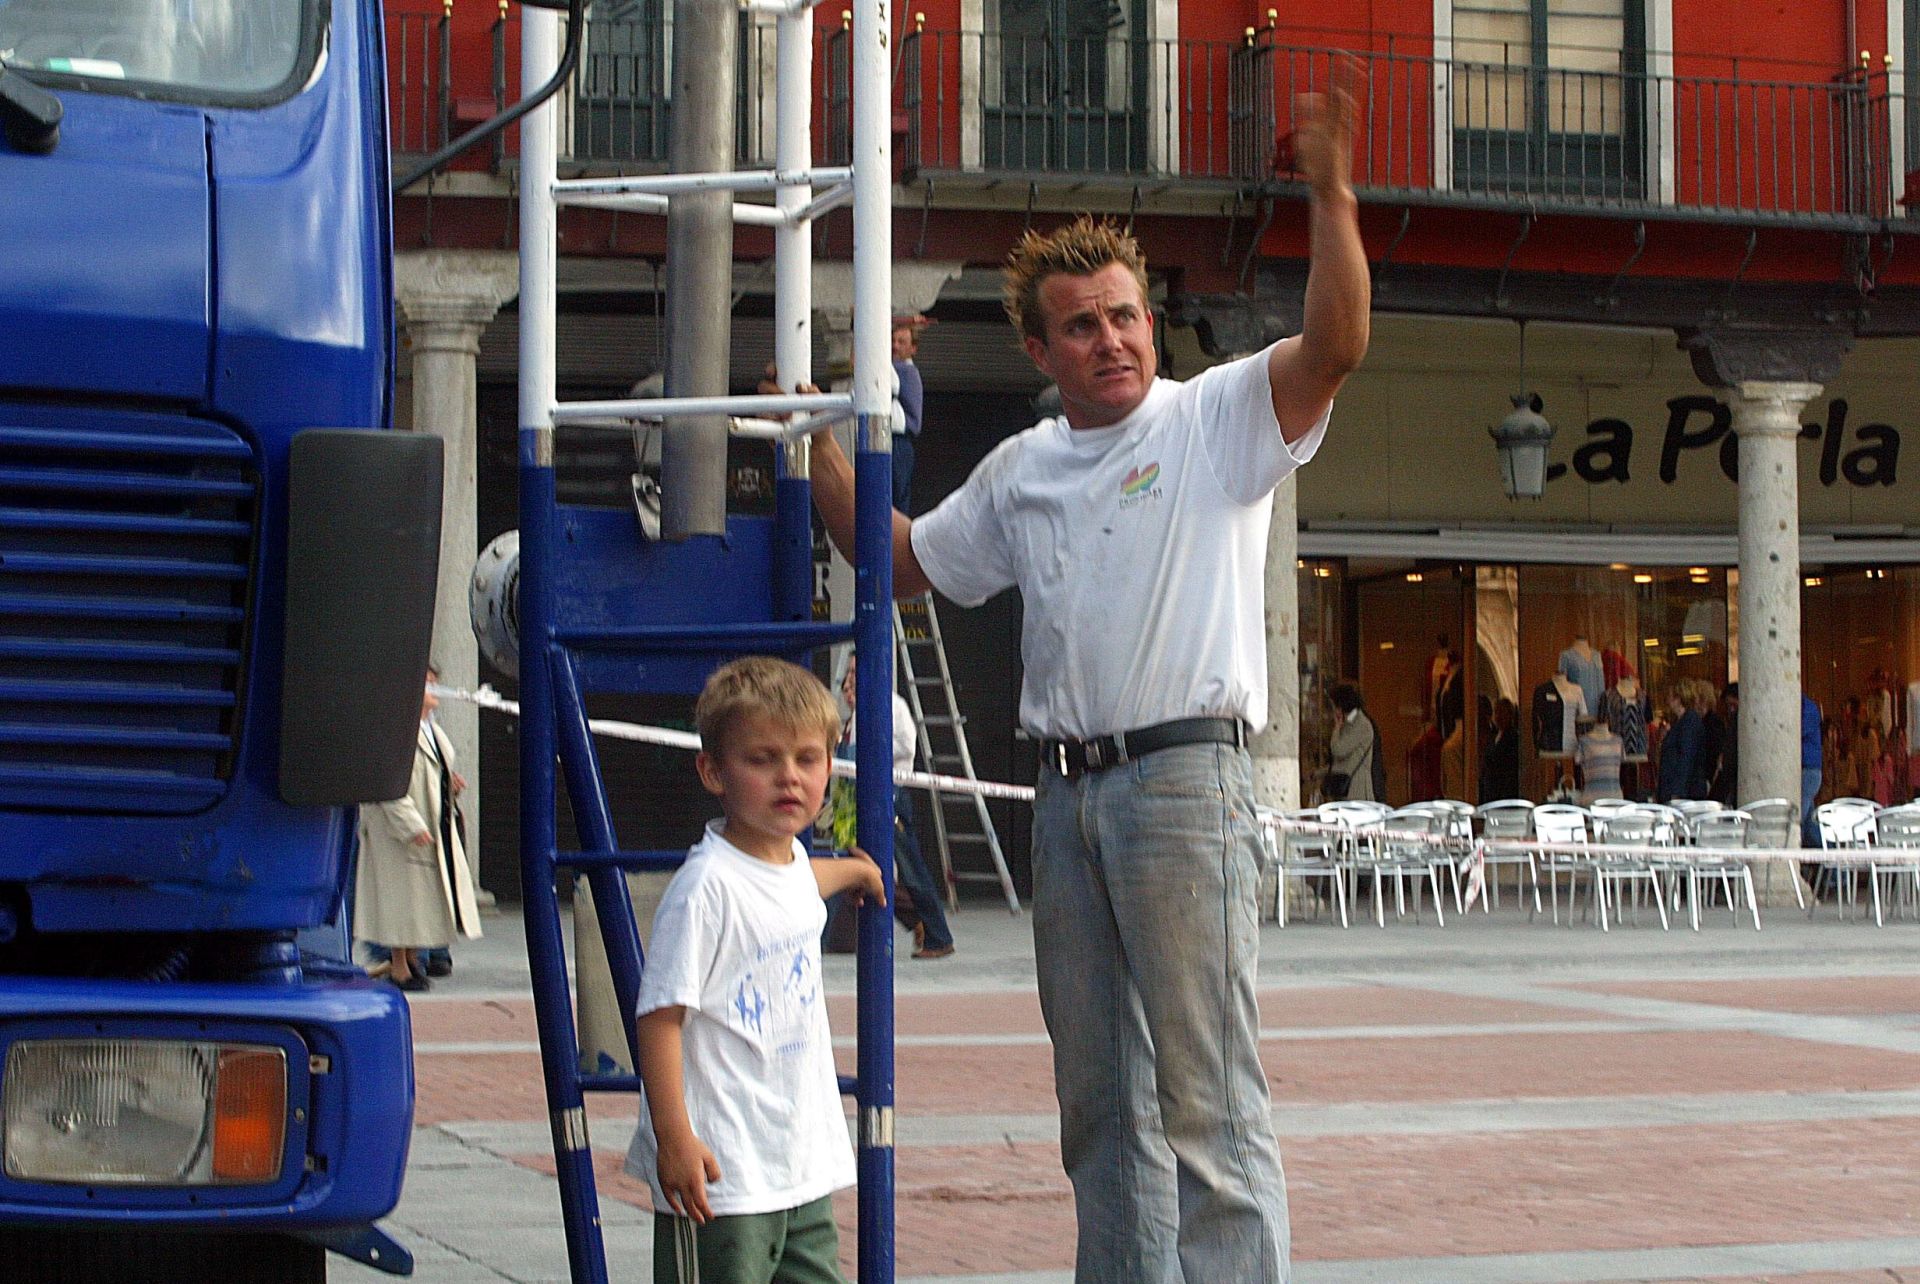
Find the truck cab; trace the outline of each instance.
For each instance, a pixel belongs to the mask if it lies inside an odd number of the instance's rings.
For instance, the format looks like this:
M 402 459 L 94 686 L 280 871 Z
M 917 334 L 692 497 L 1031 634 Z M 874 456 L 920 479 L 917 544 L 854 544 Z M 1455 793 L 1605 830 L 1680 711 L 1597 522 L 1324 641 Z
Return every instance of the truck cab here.
M 400 1272 L 407 1254 L 372 1228 L 398 1199 L 412 1121 L 411 1035 L 403 996 L 333 955 L 301 949 L 302 933 L 339 916 L 359 805 L 404 794 L 430 643 L 442 468 L 438 441 L 390 431 L 394 343 L 384 71 L 378 3 L 355 0 L 0 0 L 0 325 L 0 1257 L 9 1279 L 322 1279 L 327 1247 Z

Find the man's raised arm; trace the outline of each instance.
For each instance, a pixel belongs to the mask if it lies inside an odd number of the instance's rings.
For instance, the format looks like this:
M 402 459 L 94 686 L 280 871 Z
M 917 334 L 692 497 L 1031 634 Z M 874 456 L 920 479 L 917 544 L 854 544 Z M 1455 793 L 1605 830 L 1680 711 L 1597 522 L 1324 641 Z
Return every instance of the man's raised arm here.
M 812 439 L 812 493 L 833 544 L 850 563 L 854 560 L 855 529 L 855 481 L 853 468 L 830 428 L 817 432 Z M 892 515 L 893 555 L 893 586 L 895 598 L 915 597 L 928 591 L 932 587 L 912 548 L 910 537 L 911 519 L 895 510 Z
M 1275 415 L 1289 444 L 1305 435 L 1319 420 L 1348 375 L 1361 364 L 1369 343 L 1371 291 L 1370 278 L 1358 227 L 1357 202 L 1351 186 L 1351 160 L 1356 113 L 1356 86 L 1362 72 L 1358 61 L 1344 54 L 1334 59 L 1328 92 L 1297 97 L 1296 164 L 1309 185 L 1309 267 L 1304 299 L 1302 332 L 1276 345 L 1268 361 Z

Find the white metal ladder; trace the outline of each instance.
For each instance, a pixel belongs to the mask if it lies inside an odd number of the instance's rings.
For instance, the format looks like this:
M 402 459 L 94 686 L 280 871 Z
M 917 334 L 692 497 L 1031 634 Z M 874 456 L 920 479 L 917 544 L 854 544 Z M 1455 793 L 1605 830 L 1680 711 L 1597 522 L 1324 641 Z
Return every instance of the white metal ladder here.
M 977 781 L 975 770 L 932 594 L 893 603 L 893 631 L 903 690 L 919 733 L 916 742 L 924 771 Z M 952 905 L 957 880 L 998 882 L 1011 913 L 1019 914 L 1021 905 L 984 795 L 933 791 L 930 806 L 939 855 L 942 890 Z M 989 870 L 956 867 L 955 851 L 985 851 L 993 868 Z
M 644 964 L 621 871 L 673 868 L 685 854 L 619 849 L 585 715 L 584 692 L 637 689 L 652 679 L 642 663 L 604 669 L 598 686 L 577 678 L 577 656 L 720 658 L 742 653 L 803 652 L 852 639 L 867 668 L 889 679 L 863 684 L 859 695 L 858 836 L 892 883 L 891 713 L 887 603 L 891 597 L 891 265 L 890 0 L 863 6 L 852 16 L 852 164 L 812 165 L 814 0 L 738 0 L 740 9 L 777 15 L 776 156 L 773 169 L 568 179 L 557 177 L 557 110 L 551 100 L 527 113 L 521 124 L 519 457 L 522 536 L 518 608 L 521 631 L 521 856 L 530 966 L 571 1275 L 576 1284 L 606 1284 L 608 1274 L 584 1092 L 638 1092 L 638 1075 L 581 1071 L 574 1031 L 574 1002 L 554 888 L 556 870 L 569 868 L 592 879 L 619 1012 L 631 1013 Z M 776 366 L 783 388 L 811 382 L 811 225 L 820 214 L 853 202 L 853 377 L 850 392 L 562 402 L 555 387 L 557 208 L 564 205 L 664 214 L 671 195 L 698 191 L 770 192 L 772 205 L 734 200 L 733 221 L 772 228 L 775 253 Z M 771 618 L 645 617 L 628 601 L 606 611 L 561 598 L 553 568 L 599 544 L 625 551 L 556 500 L 554 437 L 561 424 L 630 430 L 636 421 L 727 415 L 732 433 L 779 443 L 781 496 L 798 486 L 798 503 L 778 505 L 764 548 L 773 584 Z M 840 1081 L 857 1101 L 858 1277 L 864 1284 L 892 1284 L 894 1277 L 894 1089 L 891 921 L 882 903 L 861 909 L 856 1074 Z M 806 619 L 810 539 L 809 440 L 817 428 L 849 420 L 855 422 L 856 562 L 859 584 L 850 625 Z M 523 12 L 521 73 L 530 84 L 552 78 L 559 64 L 559 15 L 530 5 Z M 581 829 L 581 848 L 562 850 L 556 832 L 559 765 Z M 710 541 L 660 545 L 661 565 L 699 567 L 691 553 L 722 546 Z M 707 587 L 691 577 L 679 590 L 696 597 Z M 639 1060 L 627 1020 L 628 1054 Z

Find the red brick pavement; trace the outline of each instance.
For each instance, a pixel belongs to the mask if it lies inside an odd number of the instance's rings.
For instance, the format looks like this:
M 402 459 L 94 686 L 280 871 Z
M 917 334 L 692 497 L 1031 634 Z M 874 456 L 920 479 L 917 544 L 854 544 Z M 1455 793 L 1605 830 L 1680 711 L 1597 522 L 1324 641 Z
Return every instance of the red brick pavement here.
M 1905 976 L 1799 978 L 1788 980 L 1729 980 L 1572 983 L 1553 987 L 1683 1002 L 1812 1015 L 1877 1016 L 1920 1016 L 1920 977 Z
M 1605 1017 L 1585 1010 L 1374 985 L 1356 984 L 1263 990 L 1258 996 L 1261 1024 L 1269 1029 L 1297 1029 L 1348 1026 L 1597 1021 Z M 898 995 L 896 1005 L 896 1031 L 903 1036 L 988 1032 L 1005 1034 L 1043 1034 L 1045 1029 L 1037 995 L 1027 991 L 985 995 Z M 844 995 L 829 1000 L 830 1018 L 835 1032 L 849 1035 L 855 1028 L 855 1002 Z
M 1565 1131 L 1390 1133 L 1293 1139 L 1284 1144 L 1298 1255 L 1305 1260 L 1713 1245 L 1920 1235 L 1913 1199 L 1920 1118 L 1591 1130 L 1570 1116 Z M 1268 1041 L 1262 1050 L 1280 1100 L 1293 1104 L 1834 1090 L 1920 1087 L 1920 1057 L 1740 1032 L 1559 1033 Z M 936 1275 L 1068 1267 L 1074 1240 L 1071 1194 L 1052 1144 L 903 1147 L 897 1176 L 900 1271 Z M 1050 1051 L 1043 1044 L 906 1047 L 897 1052 L 903 1114 L 1052 1113 Z M 1328 986 L 1264 992 L 1264 1019 L 1274 1026 L 1570 1020 L 1558 1010 L 1382 986 Z M 428 1054 L 417 1058 L 419 1122 L 545 1119 L 535 1055 Z M 1914 984 L 1903 978 L 1594 985 L 1576 988 L 1809 1012 L 1907 1013 Z M 1033 1033 L 1041 1027 L 1031 993 L 903 999 L 903 1031 Z M 447 1000 L 415 1005 L 416 1034 L 422 1043 L 533 1038 L 526 1004 Z M 632 1099 L 592 1098 L 594 1126 L 602 1144 L 623 1145 L 634 1116 Z M 646 1207 L 645 1186 L 619 1174 L 617 1155 L 598 1154 L 606 1196 Z M 1898 1278 L 1878 1271 L 1767 1277 L 1777 1284 L 1825 1284 Z M 851 1193 L 836 1201 L 846 1255 L 853 1249 Z M 551 1172 L 551 1155 L 516 1156 L 526 1167 Z
M 1867 1090 L 1910 1087 L 1920 1082 L 1920 1056 L 1856 1049 L 1842 1057 L 1817 1044 L 1744 1032 L 1656 1032 L 1448 1035 L 1426 1038 L 1362 1038 L 1265 1042 L 1261 1051 L 1275 1098 L 1282 1104 L 1408 1100 L 1431 1102 L 1493 1098 L 1541 1098 L 1802 1089 Z M 896 1050 L 898 1096 L 902 1109 L 924 1114 L 1041 1113 L 1054 1109 L 1050 1047 L 1040 1045 L 903 1047 Z M 851 1051 L 842 1050 L 842 1071 L 851 1072 Z
M 1296 1254 L 1301 1261 L 1733 1245 L 1753 1242 L 1758 1227 L 1768 1241 L 1785 1242 L 1914 1235 L 1920 1219 L 1911 1206 L 1913 1157 L 1920 1142 L 1920 1119 L 1773 1125 L 1763 1131 L 1729 1126 L 1513 1134 L 1387 1135 L 1295 1141 L 1284 1147 Z M 1060 1269 L 1071 1265 L 1075 1232 L 1070 1190 L 1051 1145 L 904 1148 L 898 1162 L 898 1259 L 903 1276 Z M 642 1207 L 650 1206 L 645 1186 L 619 1173 L 617 1157 L 602 1155 L 603 1194 Z M 838 1200 L 846 1244 L 852 1241 L 852 1195 Z M 551 1155 L 528 1155 L 516 1161 L 551 1173 Z M 1889 1276 L 1805 1276 L 1806 1281 Z

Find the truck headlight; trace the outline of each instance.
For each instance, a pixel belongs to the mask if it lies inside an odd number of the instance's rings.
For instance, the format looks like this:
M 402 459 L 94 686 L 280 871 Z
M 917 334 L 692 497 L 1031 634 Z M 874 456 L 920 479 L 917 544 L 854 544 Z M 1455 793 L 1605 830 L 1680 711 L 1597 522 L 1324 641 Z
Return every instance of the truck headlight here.
M 14 1179 L 39 1182 L 142 1185 L 230 1185 L 274 1182 L 281 1173 L 285 1140 L 287 1093 L 286 1051 L 272 1045 L 155 1039 L 22 1039 L 8 1049 L 0 1104 L 5 1172 Z

